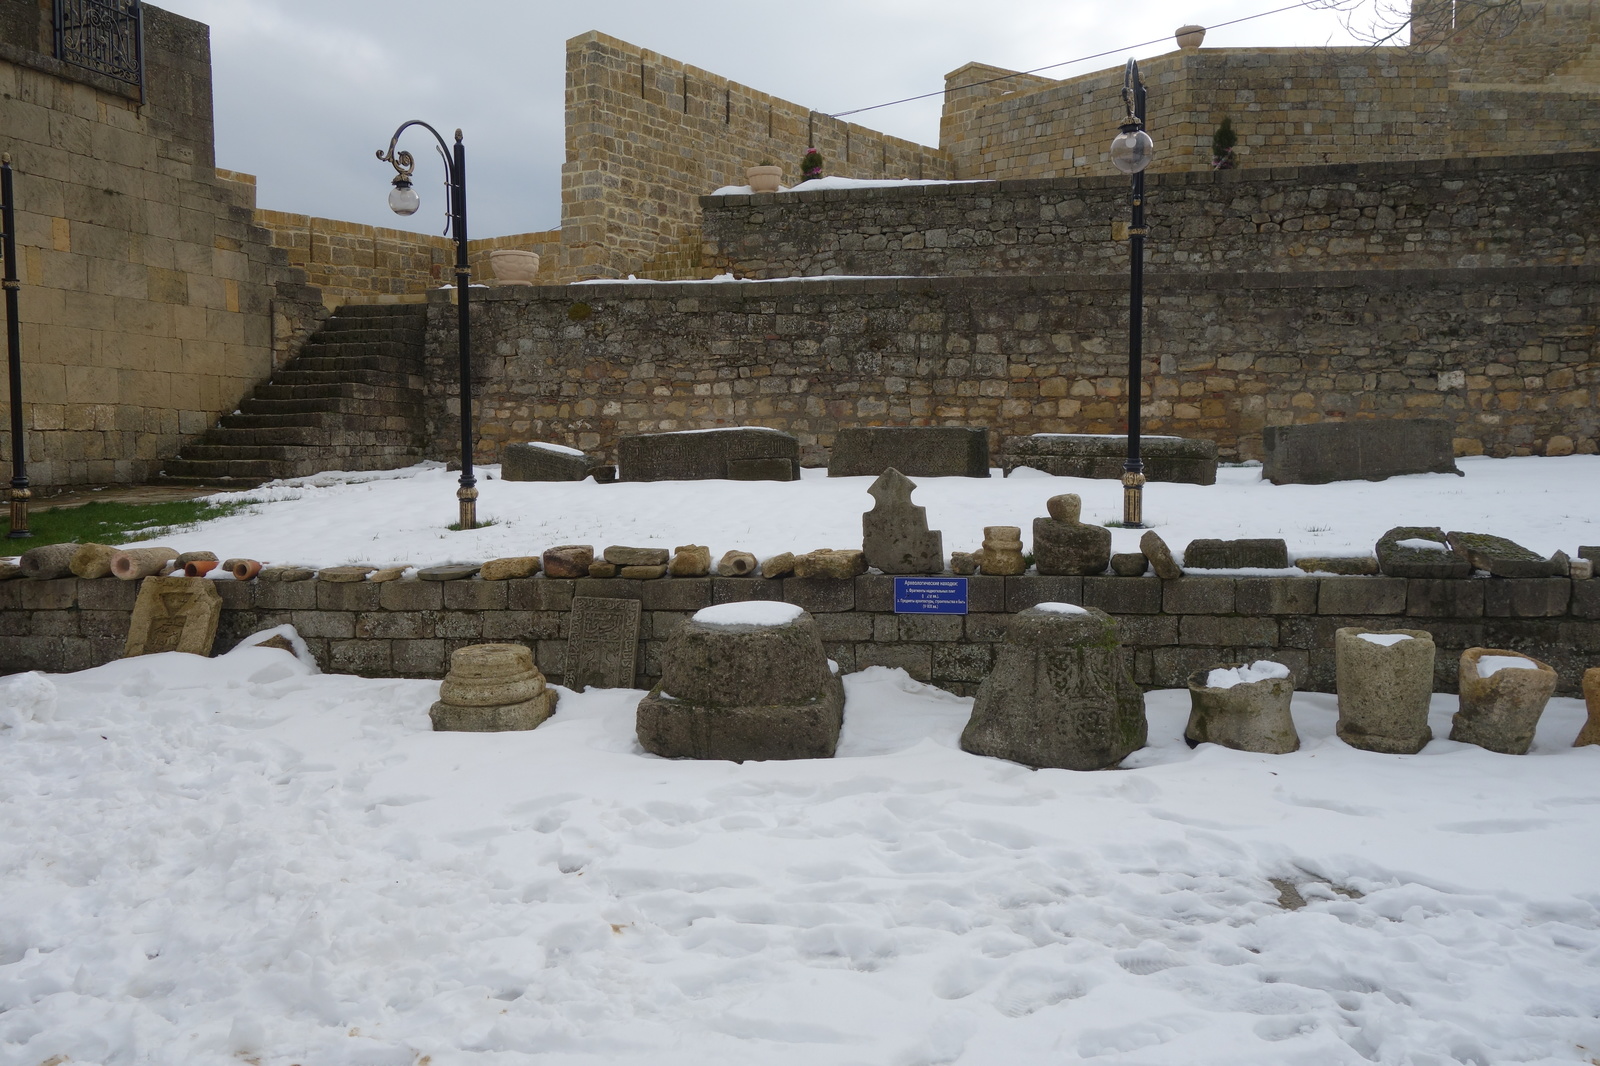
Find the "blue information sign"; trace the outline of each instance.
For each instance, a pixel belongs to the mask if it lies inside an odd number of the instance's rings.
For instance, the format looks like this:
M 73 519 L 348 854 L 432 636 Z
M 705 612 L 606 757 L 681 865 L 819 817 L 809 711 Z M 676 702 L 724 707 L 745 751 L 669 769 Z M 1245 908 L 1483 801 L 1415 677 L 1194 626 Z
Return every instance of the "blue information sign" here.
M 894 613 L 966 614 L 968 610 L 968 583 L 966 577 L 909 577 L 895 576 L 894 581 Z

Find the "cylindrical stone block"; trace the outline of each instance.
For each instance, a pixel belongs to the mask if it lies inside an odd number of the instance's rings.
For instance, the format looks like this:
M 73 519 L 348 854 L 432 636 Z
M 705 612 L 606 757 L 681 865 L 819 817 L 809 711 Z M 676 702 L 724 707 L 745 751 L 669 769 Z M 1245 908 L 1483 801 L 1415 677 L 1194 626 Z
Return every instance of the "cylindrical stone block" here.
M 118 552 L 111 561 L 111 573 L 122 580 L 134 580 L 160 574 L 168 562 L 176 559 L 179 553 L 173 549 L 165 547 L 150 547 L 129 549 Z
M 81 578 L 94 579 L 105 577 L 111 573 L 111 560 L 121 549 L 113 546 L 91 543 L 86 543 L 79 546 L 71 561 L 70 568 L 73 574 Z
M 1574 746 L 1583 746 L 1593 744 L 1600 744 L 1600 667 L 1586 669 L 1582 679 L 1582 689 L 1587 711 L 1587 720 L 1574 742 Z
M 533 729 L 553 713 L 556 693 L 546 688 L 544 676 L 535 667 L 530 650 L 521 644 L 483 644 L 461 648 L 452 653 L 450 670 L 441 685 L 440 700 L 430 708 L 430 718 L 436 731 L 508 731 Z
M 82 545 L 75 543 L 61 543 L 41 546 L 29 549 L 22 554 L 18 563 L 24 576 L 31 579 L 44 580 L 72 576 L 71 563 Z
M 1458 681 L 1459 709 L 1453 719 L 1450 739 L 1506 754 L 1522 755 L 1530 748 L 1538 721 L 1558 682 L 1557 674 L 1550 666 L 1536 659 L 1516 652 L 1470 647 L 1461 656 Z M 1480 677 L 1480 663 L 1489 656 L 1521 660 L 1526 666 L 1497 669 L 1488 677 Z
M 1419 630 L 1370 631 L 1359 627 L 1344 627 L 1335 632 L 1336 684 L 1339 715 L 1336 734 L 1353 747 L 1389 754 L 1415 754 L 1433 738 L 1427 720 L 1432 691 L 1435 647 L 1430 633 Z
M 1192 711 L 1185 732 L 1186 738 L 1195 744 L 1209 742 L 1237 750 L 1275 754 L 1297 751 L 1301 744 L 1291 716 L 1291 702 L 1294 689 L 1294 675 L 1243 682 L 1226 687 L 1211 687 L 1208 680 L 1213 670 L 1209 669 L 1195 672 L 1188 680 Z M 1224 664 L 1220 669 L 1233 669 L 1247 664 Z

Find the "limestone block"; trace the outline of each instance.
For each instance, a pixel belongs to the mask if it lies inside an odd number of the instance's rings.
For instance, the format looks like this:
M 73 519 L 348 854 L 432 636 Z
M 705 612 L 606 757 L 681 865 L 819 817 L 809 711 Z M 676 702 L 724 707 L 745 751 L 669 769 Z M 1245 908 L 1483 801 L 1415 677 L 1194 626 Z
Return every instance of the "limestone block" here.
M 1127 452 L 1126 435 L 1042 433 L 1006 438 L 1002 449 L 1002 464 L 1007 474 L 1020 467 L 1037 469 L 1054 475 L 1102 479 L 1121 479 Z M 1217 447 L 1214 441 L 1170 436 L 1141 437 L 1141 456 L 1147 481 L 1207 485 L 1216 483 Z
M 1111 556 L 1110 565 L 1113 574 L 1124 577 L 1139 577 L 1144 575 L 1149 567 L 1149 559 L 1141 552 L 1136 553 L 1115 553 Z
M 1251 539 L 1193 539 L 1184 551 L 1184 566 L 1188 569 L 1245 569 L 1249 568 L 1282 569 L 1289 567 L 1286 543 L 1282 538 L 1255 538 Z
M 313 579 L 316 575 L 316 571 L 309 568 L 296 566 L 282 565 L 265 567 L 258 571 L 258 580 L 271 583 L 290 583 L 307 581 Z
M 75 543 L 60 543 L 35 547 L 23 552 L 18 563 L 24 576 L 37 580 L 47 580 L 72 576 L 71 564 L 82 546 Z
M 1176 562 L 1167 544 L 1154 530 L 1148 530 L 1141 537 L 1140 548 L 1158 577 L 1163 580 L 1174 580 L 1183 577 L 1183 570 Z
M 1487 571 L 1496 577 L 1509 578 L 1534 578 L 1567 575 L 1567 561 L 1563 552 L 1548 559 L 1505 538 L 1487 534 L 1452 531 L 1447 534 L 1449 545 L 1455 552 L 1468 560 L 1474 568 Z
M 622 568 L 616 564 L 601 559 L 593 562 L 589 565 L 587 573 L 590 578 L 607 579 L 617 577 Z
M 496 581 L 530 577 L 540 570 L 540 556 L 522 556 L 497 558 L 484 563 L 480 570 L 480 577 L 486 581 Z
M 605 561 L 621 567 L 630 566 L 665 566 L 669 562 L 670 554 L 666 548 L 644 548 L 620 546 L 610 546 L 605 549 L 603 555 Z
M 701 577 L 709 575 L 711 567 L 711 555 L 709 546 L 697 545 L 680 545 L 675 548 L 673 556 L 668 564 L 667 573 L 674 577 Z
M 1558 681 L 1557 673 L 1544 662 L 1516 652 L 1482 648 L 1468 648 L 1461 655 L 1458 675 L 1459 709 L 1453 718 L 1450 739 L 1513 755 L 1525 754 L 1531 745 L 1538 721 Z M 1504 667 L 1492 671 L 1488 677 L 1481 676 L 1480 664 Z M 1518 660 L 1526 666 L 1509 666 L 1504 659 Z
M 772 556 L 760 563 L 760 576 L 767 578 L 781 578 L 793 573 L 796 561 L 796 557 L 793 553 L 785 552 Z
M 952 573 L 959 576 L 970 576 L 976 573 L 982 558 L 982 551 L 977 552 L 951 552 L 949 564 Z
M 891 468 L 882 473 L 868 490 L 875 502 L 873 508 L 863 514 L 863 550 L 868 565 L 888 574 L 927 574 L 942 573 L 944 568 L 942 534 L 928 529 L 925 508 L 912 504 L 910 496 L 916 484 L 895 469 Z
M 1075 494 L 1061 494 L 1046 501 L 1050 516 L 1035 519 L 1033 526 L 1033 540 L 1036 570 L 1041 575 L 1091 575 L 1103 573 L 1110 563 L 1111 533 L 1108 528 L 1080 522 L 1081 498 Z
M 1386 532 L 1376 544 L 1375 552 L 1382 573 L 1387 576 L 1410 578 L 1464 578 L 1470 576 L 1473 568 L 1467 558 L 1450 547 L 1447 536 L 1439 527 L 1395 527 Z
M 1049 602 L 1020 611 L 1011 620 L 991 673 L 981 684 L 970 719 L 962 734 L 961 747 L 968 752 L 1012 760 L 1029 766 L 1087 770 L 1111 767 L 1145 743 L 1147 732 L 1143 694 L 1134 683 L 1112 619 L 1099 610 Z
M 158 574 L 173 560 L 179 555 L 178 551 L 165 547 L 149 547 L 123 550 L 114 555 L 111 562 L 112 574 L 122 580 L 135 580 Z
M 852 549 L 817 549 L 794 558 L 793 575 L 799 578 L 851 578 L 867 572 L 868 565 L 863 551 Z M 767 566 L 763 563 L 763 574 Z
M 1355 748 L 1391 754 L 1413 754 L 1421 750 L 1431 738 L 1427 712 L 1432 692 L 1435 645 L 1427 631 L 1403 629 L 1375 632 L 1358 627 L 1343 627 L 1335 631 L 1336 688 L 1339 716 L 1336 731 L 1340 738 Z
M 932 477 L 943 476 L 989 477 L 988 429 L 979 427 L 851 427 L 837 431 L 829 459 L 828 476 L 875 476 L 892 467 L 907 475 Z
M 591 545 L 563 545 L 546 549 L 542 555 L 542 564 L 545 575 L 549 578 L 581 578 L 589 575 L 590 566 L 594 560 L 594 551 Z
M 1585 670 L 1582 680 L 1582 691 L 1586 703 L 1587 719 L 1574 742 L 1574 746 L 1582 746 L 1600 743 L 1600 666 Z
M 979 561 L 983 573 L 992 576 L 1017 576 L 1025 573 L 1026 565 L 1022 550 L 1021 527 L 1001 526 L 985 527 L 981 555 Z
M 756 558 L 752 553 L 736 550 L 729 550 L 722 556 L 717 565 L 717 575 L 723 577 L 741 577 L 754 576 L 758 567 Z
M 426 567 L 418 569 L 417 576 L 420 580 L 437 582 L 469 580 L 481 569 L 481 564 L 471 563 L 454 563 Z
M 144 577 L 131 617 L 124 657 L 175 651 L 210 656 L 221 614 L 222 601 L 214 583 L 204 578 L 178 577 Z
M 625 436 L 618 440 L 619 481 L 638 481 L 720 479 L 728 477 L 730 462 L 755 459 L 781 459 L 790 461 L 791 481 L 798 477 L 799 442 L 796 438 L 784 432 L 756 427 L 730 427 L 699 431 L 686 431 Z
M 1293 565 L 1309 573 L 1325 573 L 1343 576 L 1375 576 L 1381 572 L 1376 556 L 1334 557 L 1307 557 L 1298 558 Z
M 1294 675 L 1280 664 L 1259 662 L 1250 664 L 1232 663 L 1195 672 L 1188 680 L 1192 709 L 1184 734 L 1191 743 L 1214 743 L 1237 750 L 1275 754 L 1297 751 L 1300 743 L 1291 715 L 1291 701 L 1294 689 Z M 1276 671 L 1262 667 L 1278 667 L 1284 676 L 1265 676 Z
M 540 441 L 506 444 L 501 453 L 501 477 L 508 481 L 582 481 L 587 477 L 596 462 L 580 452 L 557 445 L 551 445 Z
M 1324 484 L 1337 481 L 1359 480 L 1378 481 L 1401 474 L 1440 473 L 1463 474 L 1454 464 L 1454 425 L 1445 420 L 1390 418 L 1266 427 L 1263 431 L 1264 459 L 1263 477 L 1274 484 Z
M 323 568 L 317 572 L 317 580 L 332 583 L 356 583 L 366 581 L 369 574 L 376 568 L 363 565 L 345 565 Z
M 654 580 L 666 576 L 668 569 L 668 565 L 628 565 L 618 567 L 617 576 L 624 579 L 635 580 Z
M 79 545 L 68 566 L 75 576 L 86 579 L 95 579 L 109 576 L 111 572 L 111 559 L 121 550 L 113 546 L 91 543 Z
M 550 717 L 555 708 L 556 693 L 546 686 L 545 679 L 534 663 L 530 649 L 521 644 L 480 644 L 460 648 L 452 653 L 450 669 L 442 683 L 439 700 L 430 707 L 430 717 L 435 731 L 508 731 L 533 729 Z

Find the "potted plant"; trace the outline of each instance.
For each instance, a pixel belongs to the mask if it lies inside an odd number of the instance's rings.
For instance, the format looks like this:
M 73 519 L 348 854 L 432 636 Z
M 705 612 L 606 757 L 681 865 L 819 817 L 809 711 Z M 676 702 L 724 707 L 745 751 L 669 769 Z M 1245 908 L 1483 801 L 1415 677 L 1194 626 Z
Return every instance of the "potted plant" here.
M 1237 142 L 1237 136 L 1231 124 L 1231 118 L 1225 117 L 1215 132 L 1213 140 L 1213 169 L 1232 169 L 1235 165 L 1234 148 Z
M 763 159 L 758 165 L 746 168 L 747 183 L 753 193 L 770 193 L 779 191 L 782 177 L 782 168 L 776 165 L 769 159 Z
M 814 147 L 809 147 L 802 161 L 802 172 L 801 183 L 823 177 L 822 167 L 823 161 L 820 152 Z

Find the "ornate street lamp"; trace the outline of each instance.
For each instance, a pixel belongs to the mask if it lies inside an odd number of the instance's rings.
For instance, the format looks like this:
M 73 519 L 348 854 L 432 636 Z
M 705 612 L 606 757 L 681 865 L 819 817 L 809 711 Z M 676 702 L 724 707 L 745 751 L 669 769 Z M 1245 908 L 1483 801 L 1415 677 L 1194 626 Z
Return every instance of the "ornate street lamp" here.
M 13 475 L 11 480 L 9 538 L 29 538 L 28 509 L 31 492 L 26 471 L 20 352 L 18 296 L 20 285 L 17 274 L 13 177 L 10 154 L 2 154 L 0 158 L 0 256 L 3 260 L 3 285 L 6 326 Z
M 1128 441 L 1122 481 L 1124 488 L 1124 526 L 1142 528 L 1142 490 L 1145 480 L 1140 452 L 1140 428 L 1142 393 L 1142 322 L 1143 245 L 1147 230 L 1144 214 L 1144 171 L 1153 157 L 1153 141 L 1145 130 L 1146 94 L 1135 59 L 1127 61 L 1122 96 L 1128 114 L 1110 148 L 1110 160 L 1122 172 L 1131 175 L 1132 223 L 1128 230 L 1131 250 L 1128 385 Z
M 390 163 L 396 171 L 388 201 L 392 211 L 407 217 L 418 210 L 421 200 L 411 186 L 415 160 L 408 151 L 395 152 L 399 136 L 411 126 L 419 126 L 432 133 L 445 168 L 450 197 L 446 232 L 456 243 L 456 289 L 457 293 L 460 401 L 461 469 L 458 493 L 460 527 L 465 530 L 476 528 L 476 503 L 478 496 L 473 468 L 472 392 L 471 381 L 469 314 L 469 277 L 464 148 L 462 130 L 455 130 L 453 152 L 448 149 L 442 136 L 430 124 L 412 119 L 401 125 L 394 133 L 387 153 L 379 149 L 376 158 Z

